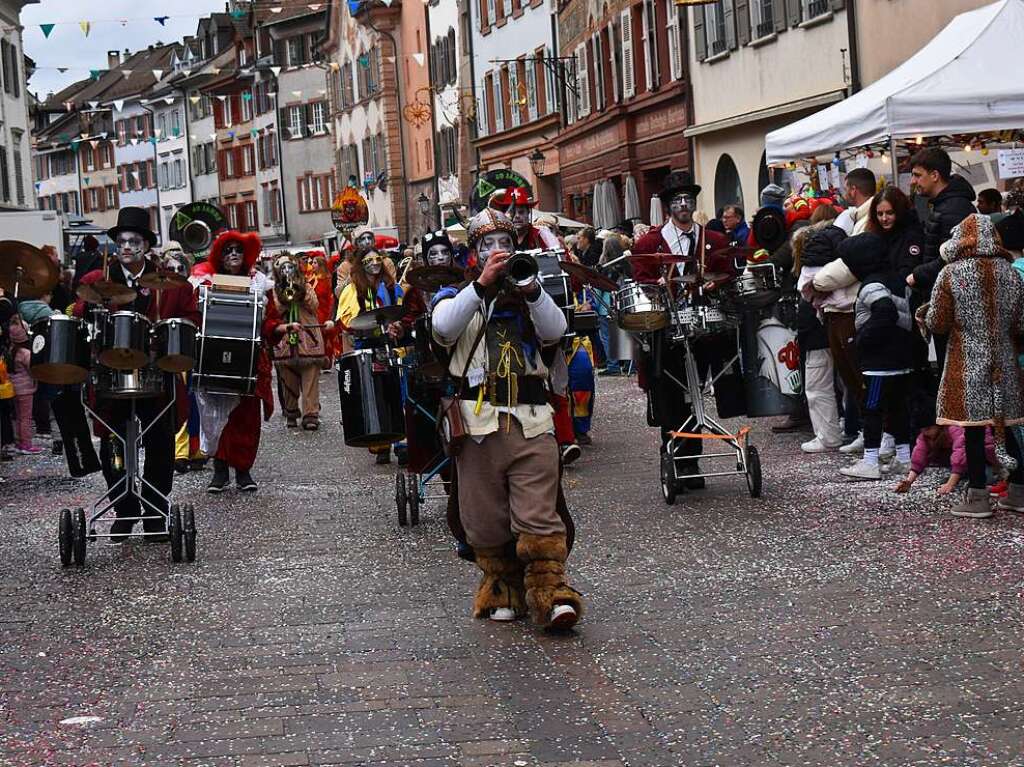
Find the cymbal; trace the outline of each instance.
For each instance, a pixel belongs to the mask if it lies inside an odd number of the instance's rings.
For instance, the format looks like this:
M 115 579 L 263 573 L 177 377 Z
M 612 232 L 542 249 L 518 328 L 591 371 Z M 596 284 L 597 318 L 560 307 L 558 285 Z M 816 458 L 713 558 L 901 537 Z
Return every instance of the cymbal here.
M 729 246 L 722 249 L 711 251 L 709 255 L 716 257 L 727 257 L 734 258 L 743 262 L 748 261 L 757 251 L 753 247 L 739 246 Z
M 49 292 L 59 280 L 59 272 L 56 265 L 42 250 L 22 241 L 6 240 L 0 242 L 0 286 L 7 293 L 13 296 L 17 287 L 18 298 L 31 299 L 39 298 Z
M 416 287 L 423 291 L 432 293 L 443 287 L 461 282 L 464 278 L 464 272 L 454 267 L 438 266 L 423 266 L 409 271 L 406 276 L 406 282 L 411 286 Z
M 704 282 L 721 282 L 730 280 L 733 276 L 727 273 L 711 272 L 706 272 L 702 275 Z
M 145 274 L 140 278 L 138 282 L 140 286 L 157 291 L 181 287 L 189 284 L 187 277 L 170 271 L 160 270 L 158 271 Z
M 687 262 L 691 262 L 696 259 L 692 256 L 686 256 L 668 253 L 641 254 L 633 253 L 628 257 L 632 261 L 642 261 L 653 262 L 660 266 Z
M 80 285 L 76 291 L 77 295 L 88 303 L 99 304 L 122 305 L 130 303 L 135 300 L 137 294 L 135 290 L 124 285 L 110 280 L 99 280 L 93 283 Z
M 579 263 L 564 261 L 558 262 L 563 271 L 583 283 L 605 291 L 614 291 L 618 289 L 618 285 L 615 281 L 595 270 Z
M 669 281 L 678 283 L 687 284 L 695 284 L 697 281 L 697 276 L 691 273 L 691 274 L 678 275 L 670 278 Z
M 350 329 L 355 330 L 374 330 L 380 325 L 400 320 L 406 313 L 406 308 L 400 305 L 382 307 L 364 312 L 358 315 L 349 325 Z

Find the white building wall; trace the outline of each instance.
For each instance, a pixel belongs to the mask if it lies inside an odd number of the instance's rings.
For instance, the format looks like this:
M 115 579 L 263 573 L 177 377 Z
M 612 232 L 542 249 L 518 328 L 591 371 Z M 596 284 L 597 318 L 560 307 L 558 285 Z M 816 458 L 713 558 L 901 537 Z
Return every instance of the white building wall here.
M 12 85 L 12 93 L 5 90 L 0 83 L 0 149 L 4 154 L 4 161 L 0 166 L 5 172 L 5 179 L 0 179 L 0 209 L 31 209 L 35 207 L 27 99 L 23 54 L 23 44 L 19 19 L 20 10 L 23 3 L 18 0 L 0 0 L 0 36 L 6 45 L 14 46 L 18 69 L 17 76 Z
M 457 131 L 459 144 L 468 139 L 467 124 L 462 115 L 463 97 L 460 89 L 461 77 L 456 77 L 455 83 L 445 85 L 434 91 L 434 104 L 435 125 L 437 132 L 444 128 L 453 128 Z M 427 8 L 430 43 L 431 45 L 447 34 L 449 29 L 455 29 L 455 45 L 454 58 L 457 72 L 459 71 L 463 56 L 459 2 L 453 0 L 431 4 Z M 453 172 L 444 177 L 438 176 L 438 203 L 442 205 L 461 202 L 459 174 Z M 438 151 L 443 151 L 443 145 L 437 137 Z M 458 166 L 460 151 L 456 154 L 456 171 Z
M 184 105 L 180 97 L 176 97 L 170 106 L 160 101 L 153 105 L 155 130 L 159 132 L 156 145 L 161 225 L 161 230 L 166 241 L 171 218 L 180 207 L 192 201 L 190 185 L 190 160 L 187 145 L 187 125 Z
M 129 134 L 127 143 L 123 146 L 118 145 L 115 138 L 115 164 L 120 175 L 121 166 L 152 161 L 156 165 L 155 145 L 145 137 Z M 129 173 L 129 191 L 120 193 L 120 208 L 133 206 L 148 209 L 158 205 L 158 192 L 157 187 L 139 189 L 135 178 Z M 121 111 L 114 111 L 113 118 L 115 122 L 122 119 L 131 118 L 149 113 L 137 102 L 125 102 Z M 132 144 L 132 139 L 138 139 L 137 143 Z
M 212 201 L 216 203 L 219 198 L 219 182 L 216 170 L 208 173 L 199 173 L 194 163 L 190 163 L 190 172 L 192 179 L 192 198 L 196 201 Z M 215 142 L 215 133 L 214 120 L 212 115 L 201 119 L 189 121 L 190 142 L 193 147 L 213 141 Z

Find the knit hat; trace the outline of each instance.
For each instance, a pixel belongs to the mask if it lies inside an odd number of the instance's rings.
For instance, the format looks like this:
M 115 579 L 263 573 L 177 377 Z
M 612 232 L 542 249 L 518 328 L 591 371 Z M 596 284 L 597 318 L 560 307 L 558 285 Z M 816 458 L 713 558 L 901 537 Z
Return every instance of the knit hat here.
M 981 257 L 1010 257 L 1001 244 L 994 224 L 989 216 L 973 213 L 952 229 L 949 239 L 940 246 L 940 256 L 948 263 L 964 258 Z
M 760 195 L 760 203 L 762 207 L 767 206 L 772 206 L 782 208 L 786 195 L 785 190 L 777 184 L 771 183 L 762 189 Z

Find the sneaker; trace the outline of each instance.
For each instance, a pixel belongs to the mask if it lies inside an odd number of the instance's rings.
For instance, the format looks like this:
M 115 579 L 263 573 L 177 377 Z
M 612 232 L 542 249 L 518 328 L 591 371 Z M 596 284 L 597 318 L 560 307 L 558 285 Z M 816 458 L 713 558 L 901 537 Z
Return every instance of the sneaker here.
M 227 463 L 219 459 L 214 459 L 214 473 L 207 488 L 207 492 L 213 494 L 218 494 L 224 491 L 229 481 L 229 475 Z
M 989 497 L 998 498 L 1006 497 L 1008 490 L 1008 481 L 1002 480 L 988 487 Z
M 887 461 L 895 456 L 896 450 L 895 440 L 892 434 L 883 432 L 881 443 L 879 449 L 879 457 L 881 461 Z
M 549 619 L 548 627 L 555 630 L 567 630 L 573 627 L 579 618 L 573 606 L 566 604 L 557 604 L 552 610 Z
M 882 473 L 899 476 L 906 476 L 909 472 L 910 468 L 910 464 L 901 462 L 895 458 L 881 468 Z
M 964 502 L 956 505 L 950 511 L 951 515 L 957 517 L 980 519 L 993 517 L 993 512 L 987 490 L 979 488 L 968 488 Z
M 588 446 L 592 445 L 592 439 L 588 433 L 580 433 L 576 435 L 576 440 L 578 445 L 583 446 Z
M 236 484 L 239 490 L 243 492 L 255 492 L 259 487 L 248 471 L 236 470 Z
M 847 455 L 856 454 L 862 452 L 864 448 L 864 444 L 863 433 L 860 433 L 850 442 L 840 447 L 839 452 Z
M 496 622 L 509 622 L 514 621 L 517 617 L 515 612 L 512 608 L 504 607 L 492 609 L 489 614 L 489 619 Z
M 37 455 L 42 453 L 43 449 L 34 445 L 18 445 L 15 449 L 19 455 Z
M 840 445 L 830 446 L 821 442 L 820 438 L 816 437 L 808 442 L 801 443 L 801 450 L 806 453 L 813 454 L 836 451 Z
M 881 472 L 879 466 L 871 464 L 862 459 L 854 465 L 840 469 L 841 474 L 849 478 L 859 480 L 881 480 Z
M 575 444 L 569 444 L 562 447 L 561 455 L 563 466 L 568 466 L 581 456 L 582 452 L 579 446 Z
M 606 368 L 601 370 L 595 374 L 599 377 L 619 376 L 621 372 L 617 369 L 608 369 Z

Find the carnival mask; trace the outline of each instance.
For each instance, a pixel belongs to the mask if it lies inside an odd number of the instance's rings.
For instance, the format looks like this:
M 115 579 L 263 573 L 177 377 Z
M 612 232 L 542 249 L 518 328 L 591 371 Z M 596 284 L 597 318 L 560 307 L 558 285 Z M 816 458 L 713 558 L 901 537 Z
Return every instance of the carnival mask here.
M 356 238 L 356 246 L 363 251 L 371 249 L 375 244 L 375 238 L 373 232 L 366 232 Z
M 447 266 L 451 265 L 452 259 L 452 253 L 449 247 L 443 244 L 436 244 L 429 247 L 426 254 L 426 260 L 427 266 L 435 267 L 436 266 Z
M 126 266 L 140 263 L 143 259 L 147 248 L 148 242 L 142 235 L 134 232 L 127 231 L 119 233 L 116 240 L 117 250 L 117 256 L 120 263 Z
M 232 275 L 237 275 L 241 273 L 244 261 L 244 248 L 240 243 L 234 242 L 229 242 L 224 249 L 221 260 L 222 266 L 225 272 Z
M 514 244 L 512 236 L 505 231 L 493 231 L 482 236 L 477 247 L 477 255 L 478 261 L 481 267 L 485 264 L 488 258 L 492 253 L 499 252 L 506 252 L 511 253 L 514 249 Z
M 291 283 L 296 281 L 298 276 L 298 268 L 294 261 L 286 260 L 278 266 L 278 272 L 283 281 L 287 283 Z
M 511 221 L 517 230 L 524 230 L 532 224 L 532 208 L 525 206 L 514 206 L 510 215 Z

